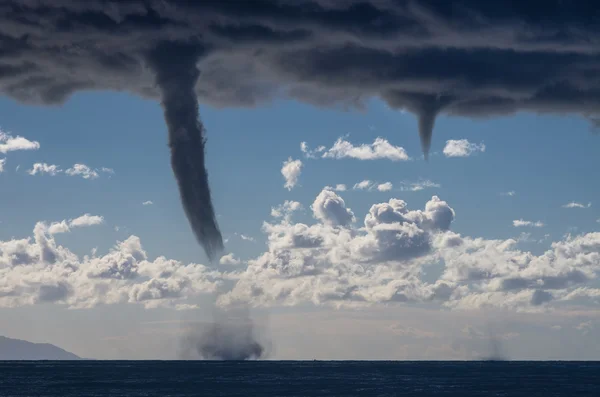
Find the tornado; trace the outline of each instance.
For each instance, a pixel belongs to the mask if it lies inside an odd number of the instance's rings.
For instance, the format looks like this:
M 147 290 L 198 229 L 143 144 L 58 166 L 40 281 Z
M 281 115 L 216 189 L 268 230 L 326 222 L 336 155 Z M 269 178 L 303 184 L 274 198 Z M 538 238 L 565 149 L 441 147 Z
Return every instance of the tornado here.
M 422 150 L 425 160 L 428 160 L 431 144 L 435 120 L 440 111 L 451 103 L 452 99 L 448 96 L 440 94 L 438 95 L 423 95 L 415 96 L 415 102 L 413 105 L 413 109 L 417 115 L 418 119 L 418 127 Z
M 429 151 L 430 151 L 434 125 L 437 112 L 433 110 L 428 109 L 426 110 L 422 110 L 418 115 L 418 127 L 420 140 L 423 153 L 425 160 L 428 160 L 429 155 Z
M 204 333 L 200 334 L 195 346 L 199 355 L 204 359 L 211 360 L 237 361 L 262 358 L 264 351 L 263 346 L 256 340 L 252 334 L 252 329 L 250 325 L 225 322 L 210 324 Z
M 260 335 L 260 330 L 256 329 L 247 309 L 237 310 L 222 310 L 215 308 L 214 318 L 212 322 L 197 324 L 189 329 L 182 341 L 180 357 L 184 359 L 193 359 L 197 357 L 206 360 L 240 361 L 245 360 L 258 360 L 268 355 L 268 345 L 264 339 L 264 335 Z
M 155 81 L 161 95 L 161 102 L 168 131 L 168 139 L 171 156 L 171 164 L 178 186 L 182 205 L 196 238 L 203 248 L 209 260 L 213 262 L 223 250 L 223 240 L 215 216 L 205 163 L 205 129 L 199 117 L 198 100 L 194 89 L 200 73 L 197 67 L 197 61 L 203 52 L 201 47 L 191 44 L 161 43 L 146 55 L 147 64 L 155 73 Z

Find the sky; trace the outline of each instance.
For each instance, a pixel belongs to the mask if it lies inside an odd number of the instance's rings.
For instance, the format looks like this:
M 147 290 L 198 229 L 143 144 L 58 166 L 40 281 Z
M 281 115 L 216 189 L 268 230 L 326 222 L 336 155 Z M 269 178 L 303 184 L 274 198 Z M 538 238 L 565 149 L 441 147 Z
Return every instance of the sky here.
M 234 308 L 247 310 L 243 329 L 252 355 L 258 341 L 269 359 L 478 359 L 497 352 L 510 359 L 598 359 L 598 307 L 600 296 L 600 206 L 597 180 L 600 115 L 600 33 L 592 3 L 542 0 L 506 4 L 473 0 L 447 2 L 407 0 L 188 2 L 166 0 L 40 1 L 5 0 L 0 9 L 0 335 L 53 343 L 86 358 L 182 358 L 189 341 Z
M 477 119 L 442 115 L 437 118 L 428 162 L 423 159 L 415 115 L 392 109 L 382 100 L 369 100 L 364 108 L 320 107 L 284 99 L 254 108 L 225 108 L 202 104 L 199 111 L 207 131 L 207 165 L 215 209 L 225 244 L 225 255 L 211 264 L 195 239 L 181 205 L 170 162 L 162 110 L 158 102 L 123 92 L 78 92 L 61 106 L 31 106 L 6 97 L 0 98 L 0 268 L 0 335 L 53 343 L 84 357 L 111 359 L 177 358 L 180 341 L 187 326 L 210 319 L 212 302 L 225 306 L 239 301 L 248 302 L 263 339 L 268 340 L 270 359 L 476 359 L 491 354 L 491 340 L 499 340 L 503 354 L 512 359 L 598 359 L 598 319 L 600 252 L 600 186 L 595 183 L 600 139 L 586 119 L 573 115 L 540 115 L 524 112 L 509 116 Z

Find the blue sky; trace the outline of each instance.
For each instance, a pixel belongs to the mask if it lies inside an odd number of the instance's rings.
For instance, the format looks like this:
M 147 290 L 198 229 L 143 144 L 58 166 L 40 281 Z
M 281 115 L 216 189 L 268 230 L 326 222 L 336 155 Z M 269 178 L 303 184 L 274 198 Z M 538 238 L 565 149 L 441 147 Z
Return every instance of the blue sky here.
M 271 221 L 271 209 L 290 199 L 303 204 L 304 210 L 295 215 L 294 222 L 315 224 L 310 207 L 325 186 L 347 185 L 347 191 L 335 192 L 355 214 L 359 228 L 372 205 L 396 198 L 406 201 L 410 209 L 422 209 L 435 194 L 456 212 L 450 230 L 464 236 L 489 240 L 519 239 L 518 249 L 540 256 L 554 241 L 563 241 L 566 234 L 583 235 L 600 230 L 600 187 L 595 174 L 600 165 L 600 137 L 593 134 L 587 121 L 577 117 L 524 114 L 492 119 L 474 119 L 440 116 L 436 123 L 429 162 L 422 159 L 415 117 L 409 113 L 390 110 L 384 103 L 374 99 L 363 109 L 317 108 L 287 100 L 252 109 L 217 109 L 202 105 L 200 112 L 208 132 L 207 163 L 215 207 L 228 252 L 240 259 L 239 270 L 243 271 L 247 260 L 256 259 L 273 248 L 266 246 L 268 232 L 261 231 L 264 221 Z M 101 224 L 54 235 L 55 242 L 81 257 L 97 247 L 97 253 L 105 253 L 118 242 L 134 235 L 140 239 L 150 261 L 161 255 L 184 263 L 208 263 L 185 218 L 170 167 L 165 125 L 159 103 L 124 94 L 99 92 L 77 94 L 61 107 L 36 107 L 0 98 L 0 127 L 5 134 L 39 142 L 38 150 L 18 150 L 0 154 L 6 161 L 0 177 L 0 242 L 30 237 L 36 222 L 58 222 L 89 214 L 104 217 Z M 340 137 L 356 146 L 372 144 L 378 136 L 403 149 L 412 159 L 407 161 L 313 158 L 307 158 L 299 146 L 303 141 L 313 149 L 323 145 L 328 151 Z M 448 140 L 465 140 L 486 148 L 463 157 L 447 157 L 443 152 Z M 296 187 L 285 190 L 282 163 L 290 158 L 303 163 Z M 278 309 L 281 335 L 299 325 L 285 317 L 299 308 L 280 309 L 296 305 L 286 301 Z M 73 164 L 83 164 L 97 170 L 99 177 L 88 179 L 64 174 Z M 64 171 L 54 176 L 28 174 L 34 163 L 58 164 Z M 356 190 L 352 187 L 363 180 L 394 185 L 391 191 Z M 112 309 L 89 309 L 100 318 L 122 316 L 130 311 L 118 304 Z M 140 319 L 169 322 L 178 316 L 158 308 L 153 314 L 138 314 Z M 427 180 L 440 186 L 416 191 L 403 191 L 399 188 Z M 89 355 L 102 356 L 88 342 L 73 346 Z M 544 223 L 542 227 L 514 227 L 514 220 Z M 25 304 L 8 309 L 12 315 L 34 311 Z M 60 309 L 65 303 L 55 302 L 57 318 L 73 317 Z M 575 331 L 589 320 L 579 318 L 570 328 Z M 283 357 L 297 357 L 300 350 L 284 350 Z M 580 203 L 584 208 L 564 208 L 570 202 Z M 388 312 L 376 321 L 385 321 L 396 316 Z M 15 333 L 26 325 L 17 323 L 9 328 Z M 302 301 L 297 307 L 311 306 L 310 301 Z M 125 357 L 144 357 L 130 351 Z M 351 357 L 368 357 L 357 351 Z M 593 279 L 587 286 L 598 287 Z M 57 341 L 70 344 L 56 335 Z M 114 173 L 100 171 L 109 167 Z
M 415 192 L 369 192 L 349 190 L 342 195 L 355 213 L 364 215 L 372 203 L 386 201 L 391 197 L 402 198 L 412 206 L 422 206 L 434 193 L 451 203 L 458 215 L 452 230 L 474 236 L 489 238 L 509 238 L 523 231 L 558 238 L 568 232 L 597 230 L 600 214 L 594 205 L 588 209 L 567 209 L 560 206 L 573 201 L 586 204 L 599 197 L 600 187 L 593 182 L 600 160 L 597 156 L 600 140 L 590 132 L 590 125 L 581 118 L 524 114 L 504 118 L 474 120 L 455 117 L 440 117 L 436 125 L 430 162 L 422 160 L 414 116 L 390 110 L 384 103 L 374 100 L 363 110 L 321 109 L 293 102 L 281 102 L 255 109 L 218 109 L 202 106 L 201 115 L 208 132 L 207 162 L 215 204 L 223 234 L 228 240 L 226 249 L 246 259 L 259 253 L 265 240 L 260 225 L 269 217 L 270 208 L 288 199 L 309 204 L 323 187 L 344 183 L 349 187 L 363 180 L 399 183 L 429 180 L 442 186 Z M 62 107 L 32 107 L 2 98 L 0 104 L 1 128 L 6 132 L 40 142 L 40 150 L 8 152 L 5 172 L 0 175 L 5 191 L 0 206 L 4 227 L 0 232 L 0 238 L 27 236 L 37 220 L 52 221 L 75 217 L 83 213 L 101 213 L 107 221 L 105 227 L 83 232 L 85 236 L 61 236 L 75 252 L 84 253 L 95 247 L 103 251 L 132 232 L 152 244 L 146 248 L 152 256 L 161 255 L 189 262 L 206 262 L 204 254 L 194 240 L 180 206 L 175 182 L 170 169 L 165 127 L 158 103 L 125 94 L 105 93 L 86 93 L 77 95 Z M 377 136 L 387 139 L 391 144 L 405 148 L 413 161 L 304 159 L 299 144 L 305 140 L 312 148 L 322 145 L 329 147 L 341 136 L 356 145 L 372 143 Z M 80 162 L 94 168 L 106 167 L 114 169 L 115 173 L 92 180 L 62 176 L 30 176 L 26 172 L 36 161 L 66 167 Z M 446 158 L 441 152 L 448 139 L 468 139 L 471 143 L 485 143 L 485 151 L 466 158 Z M 283 188 L 281 165 L 289 156 L 304 162 L 298 187 L 290 191 Z M 515 229 L 511 222 L 516 219 L 543 221 L 545 228 Z M 253 237 L 257 243 L 241 240 L 235 233 Z M 154 205 L 141 206 L 149 199 Z M 512 197 L 501 194 L 515 191 Z

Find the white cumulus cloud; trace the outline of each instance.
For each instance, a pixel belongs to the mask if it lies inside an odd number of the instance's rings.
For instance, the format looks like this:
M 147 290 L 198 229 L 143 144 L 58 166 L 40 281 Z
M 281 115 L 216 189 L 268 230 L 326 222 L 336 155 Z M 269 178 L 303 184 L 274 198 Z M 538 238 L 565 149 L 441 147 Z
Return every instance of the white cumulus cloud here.
M 224 279 L 236 279 L 234 274 L 220 273 L 198 264 L 186 264 L 163 257 L 149 260 L 139 238 L 133 235 L 115 244 L 105 255 L 99 256 L 94 252 L 89 256 L 80 257 L 57 243 L 46 225 L 40 222 L 34 226 L 33 237 L 0 241 L 0 307 L 11 307 L 53 303 L 73 308 L 88 308 L 103 304 L 141 304 L 149 308 L 162 306 L 177 308 L 192 302 L 196 296 L 215 292 Z
M 391 182 L 386 182 L 377 185 L 377 190 L 382 192 L 386 192 L 392 190 L 393 186 Z
M 64 172 L 70 176 L 80 176 L 85 179 L 95 179 L 99 177 L 98 171 L 92 169 L 84 164 L 75 164 Z
M 149 200 L 145 201 L 141 204 L 144 206 L 153 205 L 153 202 Z
M 268 250 L 254 260 L 249 261 L 247 270 L 242 274 L 233 290 L 220 297 L 220 302 L 252 301 L 256 304 L 269 305 L 279 303 L 291 305 L 309 302 L 316 304 L 364 304 L 440 300 L 444 301 L 450 298 L 456 287 L 439 282 L 428 285 L 418 279 L 419 261 L 429 258 L 434 249 L 433 237 L 447 230 L 454 217 L 454 212 L 445 202 L 434 196 L 427 204 L 424 211 L 410 211 L 403 200 L 393 199 L 386 203 L 374 204 L 364 219 L 364 227 L 353 228 L 351 222 L 355 215 L 346 207 L 344 200 L 333 191 L 325 189 L 319 194 L 312 206 L 317 224 L 292 223 L 285 219 L 278 223 L 266 223 L 264 229 L 268 234 Z
M 391 145 L 386 139 L 380 138 L 376 138 L 372 144 L 363 144 L 355 146 L 347 140 L 339 138 L 332 147 L 323 153 L 322 157 L 338 159 L 347 158 L 352 158 L 360 160 L 372 160 L 387 159 L 393 161 L 407 161 L 411 159 L 403 147 Z
M 193 303 L 200 294 L 216 295 L 221 306 L 241 301 L 255 306 L 300 305 L 360 306 L 382 304 L 425 304 L 454 309 L 495 308 L 511 310 L 537 310 L 541 307 L 558 308 L 584 301 L 597 305 L 600 301 L 600 290 L 597 286 L 600 270 L 600 232 L 566 236 L 552 243 L 546 251 L 539 254 L 520 250 L 516 239 L 489 239 L 461 235 L 449 230 L 457 214 L 449 204 L 437 196 L 432 196 L 422 209 L 410 209 L 406 202 L 397 198 L 372 205 L 359 224 L 343 199 L 333 189 L 323 189 L 315 199 L 311 207 L 315 221 L 310 224 L 292 221 L 291 214 L 303 208 L 300 203 L 289 201 L 274 208 L 272 220 L 262 224 L 267 242 L 265 250 L 241 269 L 226 271 L 192 263 L 186 264 L 160 256 L 153 260 L 148 257 L 139 238 L 134 235 L 118 242 L 103 256 L 94 251 L 88 256 L 80 257 L 56 242 L 52 232 L 66 231 L 76 219 L 50 224 L 36 223 L 31 237 L 0 241 L 0 307 L 9 307 L 53 303 L 74 308 L 85 308 L 103 304 L 140 304 L 146 307 L 167 307 L 180 308 Z M 223 264 L 242 264 L 241 260 L 230 253 L 220 259 Z M 428 267 L 435 264 L 440 270 L 433 279 Z
M 354 190 L 364 190 L 368 189 L 372 186 L 372 182 L 369 180 L 363 180 L 363 181 L 356 183 L 353 187 Z
M 72 227 L 82 227 L 95 225 L 99 225 L 104 223 L 104 216 L 91 215 L 87 213 L 79 217 L 71 220 L 70 219 L 69 225 Z
M 301 160 L 294 160 L 290 157 L 287 161 L 284 162 L 282 167 L 281 172 L 285 179 L 284 187 L 289 190 L 291 190 L 297 185 L 299 177 L 301 173 L 303 165 Z
M 443 154 L 447 157 L 467 157 L 474 153 L 479 152 L 484 152 L 486 148 L 483 143 L 479 144 L 469 142 L 467 139 L 463 139 L 459 140 L 448 140 L 443 150 Z
M 346 208 L 344 200 L 334 192 L 328 189 L 323 189 L 311 206 L 313 212 L 313 216 L 325 224 L 332 226 L 346 226 L 355 220 L 353 212 L 350 208 Z
M 76 228 L 87 227 L 91 226 L 100 225 L 104 223 L 104 217 L 95 215 L 85 214 L 73 219 L 65 220 L 58 222 L 54 222 L 47 226 L 47 232 L 51 235 L 70 232 L 72 228 Z
M 509 309 L 530 309 L 583 299 L 600 300 L 600 290 L 591 286 L 600 272 L 600 233 L 590 233 L 554 242 L 548 251 L 539 255 L 516 249 L 517 240 L 492 240 L 462 236 L 449 230 L 456 214 L 447 203 L 435 196 L 427 203 L 424 210 L 409 210 L 403 200 L 396 199 L 373 205 L 364 219 L 364 227 L 356 228 L 349 222 L 346 204 L 330 189 L 326 194 L 321 193 L 312 206 L 318 223 L 309 225 L 284 219 L 279 223 L 266 223 L 264 229 L 268 236 L 268 250 L 257 258 L 248 262 L 248 268 L 240 277 L 234 288 L 219 298 L 222 304 L 240 301 L 249 301 L 257 305 L 292 305 L 306 303 L 335 305 L 368 305 L 378 303 L 435 303 L 450 308 L 468 309 L 490 307 Z M 425 281 L 421 278 L 423 266 L 439 262 L 444 268 L 436 280 Z M 330 200 L 329 209 L 318 214 L 322 202 Z
M 47 230 L 49 234 L 53 235 L 55 234 L 66 233 L 70 231 L 70 227 L 69 226 L 68 221 L 64 220 L 60 222 L 54 222 L 49 225 Z
M 40 148 L 39 142 L 35 141 L 31 141 L 23 137 L 19 136 L 15 137 L 1 130 L 0 131 L 0 153 L 5 154 L 12 151 L 27 150 L 36 150 Z
M 233 253 L 229 253 L 221 257 L 219 261 L 219 264 L 224 265 L 238 265 L 242 262 L 241 261 L 240 259 L 235 257 Z

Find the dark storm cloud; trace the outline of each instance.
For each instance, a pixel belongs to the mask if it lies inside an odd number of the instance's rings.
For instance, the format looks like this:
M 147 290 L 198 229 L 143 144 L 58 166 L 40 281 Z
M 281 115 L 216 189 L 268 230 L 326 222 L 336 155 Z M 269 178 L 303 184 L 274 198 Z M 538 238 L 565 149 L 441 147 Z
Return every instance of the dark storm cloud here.
M 183 78 L 174 83 L 188 101 L 181 107 L 193 111 L 191 87 L 201 102 L 219 106 L 253 106 L 277 97 L 291 97 L 321 106 L 343 105 L 360 106 L 368 97 L 381 97 L 393 108 L 407 109 L 417 114 L 423 150 L 427 154 L 437 114 L 448 114 L 475 117 L 505 115 L 520 111 L 579 114 L 597 122 L 600 105 L 600 11 L 594 1 L 538 0 L 525 1 L 437 0 L 312 0 L 266 1 L 112 0 L 98 1 L 45 0 L 7 0 L 0 2 L 0 92 L 22 101 L 52 104 L 64 102 L 74 91 L 95 89 L 124 90 L 148 97 L 162 98 L 171 138 L 179 110 L 165 104 L 165 97 L 173 98 L 172 85 L 162 85 L 165 75 L 177 70 Z M 200 238 L 206 232 L 219 247 L 216 224 L 212 224 L 203 165 L 203 140 L 197 138 L 191 146 L 176 146 L 182 157 L 172 162 L 180 185 L 196 180 L 188 193 L 181 192 L 185 204 L 189 192 L 195 198 L 185 206 L 193 226 Z M 171 47 L 190 50 L 189 54 L 179 57 Z M 196 131 L 190 133 L 197 137 L 202 125 Z M 178 175 L 177 164 L 184 168 Z

